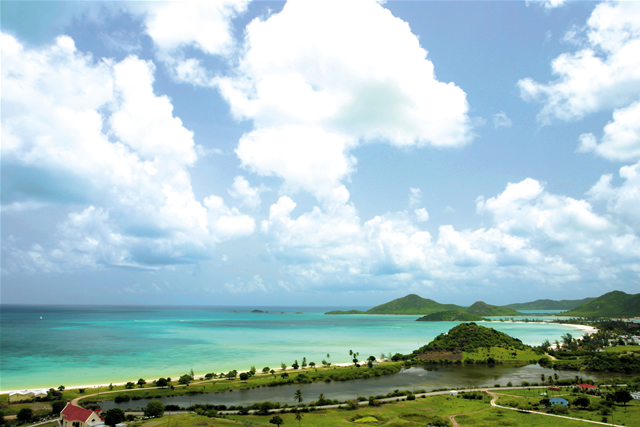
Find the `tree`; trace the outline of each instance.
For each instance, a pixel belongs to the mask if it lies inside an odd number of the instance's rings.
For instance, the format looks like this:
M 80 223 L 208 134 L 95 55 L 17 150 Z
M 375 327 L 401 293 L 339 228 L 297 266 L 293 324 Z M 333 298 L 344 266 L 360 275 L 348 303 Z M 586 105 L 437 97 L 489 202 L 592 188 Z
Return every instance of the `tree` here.
M 265 374 L 270 372 L 270 368 L 268 367 L 264 367 L 262 370 L 263 373 Z
M 297 370 L 299 367 L 298 361 L 296 359 L 292 365 L 292 368 L 295 370 Z
M 544 373 L 540 375 L 540 378 L 543 383 L 545 380 L 545 375 Z
M 65 390 L 65 386 L 64 385 L 60 385 L 58 388 L 59 391 L 61 391 Z
M 51 403 L 52 411 L 51 410 L 52 415 L 58 415 L 66 405 L 66 401 L 58 400 L 60 401 L 55 401 Z
M 251 376 L 254 376 L 256 372 L 256 370 L 255 366 L 251 366 L 250 370 L 249 372 Z
M 316 364 L 316 363 L 312 361 L 313 362 L 309 362 L 309 366 L 312 368 L 314 368 Z
M 281 370 L 284 370 L 282 371 L 286 370 L 287 366 L 284 362 L 281 362 Z
M 140 378 L 137 382 L 137 383 L 139 387 L 139 388 L 143 388 L 143 387 L 146 383 L 146 381 L 142 378 Z
M 541 347 L 544 351 L 547 351 L 548 348 L 551 347 L 551 344 L 549 340 L 547 339 L 546 339 L 542 342 Z
M 22 408 L 18 413 L 16 417 L 18 421 L 25 422 L 30 422 L 33 418 L 33 410 L 30 408 Z
M 136 385 L 132 382 L 127 382 L 125 386 L 126 389 L 133 389 L 135 386 Z
M 585 408 L 589 406 L 591 402 L 590 401 L 588 397 L 582 396 L 580 396 L 573 400 L 572 404 L 579 407 Z
M 626 407 L 626 403 L 632 400 L 632 396 L 628 390 L 619 389 L 617 390 L 616 390 L 613 396 L 614 401 L 618 403 L 623 403 Z
M 298 388 L 294 394 L 294 401 L 295 399 L 298 403 L 298 404 L 302 402 L 303 400 L 302 393 L 303 392 L 299 389 Z
M 117 408 L 112 408 L 102 413 L 104 420 L 105 424 L 113 427 L 117 424 L 122 423 L 125 419 L 125 414 L 121 409 Z
M 272 424 L 278 425 L 279 426 L 283 424 L 284 424 L 284 422 L 281 417 L 276 415 L 277 416 L 273 416 L 269 422 Z
M 168 384 L 167 380 L 164 378 L 160 378 L 155 382 L 156 384 L 156 386 L 163 388 L 167 386 Z
M 178 381 L 179 384 L 183 384 L 187 386 L 188 386 L 193 379 L 193 377 L 188 374 L 185 374 L 181 376 Z
M 240 373 L 240 380 L 243 381 L 247 381 L 249 378 L 249 374 L 245 372 L 241 372 L 243 373 Z
M 302 368 L 305 368 L 307 365 L 306 357 L 303 357 L 302 364 L 301 363 Z
M 295 413 L 295 420 L 299 421 L 299 427 L 300 425 L 301 421 L 303 417 L 300 411 L 301 410 L 296 410 Z
M 563 345 L 567 347 L 569 347 L 573 339 L 572 335 L 569 333 L 565 333 L 567 334 L 563 334 L 561 337 L 563 341 Z
M 144 411 L 145 416 L 150 417 L 162 417 L 165 411 L 165 407 L 164 403 L 159 400 L 151 400 L 147 405 Z
M 233 370 L 226 374 L 226 375 L 229 380 L 231 380 L 235 379 L 238 373 L 237 374 L 237 370 Z

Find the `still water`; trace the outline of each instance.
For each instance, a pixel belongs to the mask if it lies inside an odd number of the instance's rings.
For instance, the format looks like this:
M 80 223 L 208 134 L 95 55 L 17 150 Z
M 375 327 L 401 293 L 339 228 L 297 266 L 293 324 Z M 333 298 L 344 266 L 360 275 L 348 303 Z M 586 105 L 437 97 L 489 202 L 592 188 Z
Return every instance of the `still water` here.
M 324 394 L 325 398 L 343 401 L 361 396 L 368 397 L 387 393 L 397 389 L 406 390 L 424 389 L 428 391 L 433 389 L 490 386 L 497 384 L 504 386 L 511 382 L 515 385 L 520 385 L 522 381 L 539 382 L 541 374 L 552 375 L 555 371 L 535 365 L 528 365 L 520 367 L 492 366 L 447 366 L 430 368 L 414 367 L 395 374 L 381 377 L 341 382 L 302 384 L 294 384 L 275 387 L 266 387 L 228 392 L 182 396 L 166 397 L 159 399 L 165 403 L 187 407 L 193 404 L 236 405 L 246 406 L 256 402 L 269 401 L 292 405 L 296 403 L 293 398 L 295 391 L 301 389 L 306 404 L 317 399 L 319 394 Z M 103 403 L 104 410 L 116 407 L 133 410 L 145 407 L 149 400 L 143 399 L 116 404 L 111 400 Z M 604 374 L 572 371 L 557 371 L 559 377 L 569 379 L 579 375 L 583 378 L 597 380 L 605 379 Z M 621 374 L 614 374 L 618 377 L 625 377 Z

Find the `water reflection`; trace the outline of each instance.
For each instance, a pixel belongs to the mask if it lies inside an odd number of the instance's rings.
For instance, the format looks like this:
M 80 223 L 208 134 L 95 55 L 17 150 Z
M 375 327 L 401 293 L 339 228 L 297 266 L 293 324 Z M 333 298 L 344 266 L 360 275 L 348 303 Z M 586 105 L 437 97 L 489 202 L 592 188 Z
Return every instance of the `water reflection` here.
M 424 367 L 413 367 L 395 374 L 381 377 L 340 382 L 303 384 L 294 384 L 275 387 L 264 387 L 230 392 L 166 397 L 159 399 L 165 403 L 187 407 L 193 404 L 236 405 L 249 405 L 256 402 L 268 401 L 294 405 L 293 397 L 295 390 L 301 389 L 306 403 L 316 400 L 321 392 L 326 398 L 342 400 L 385 394 L 396 389 L 402 390 L 454 388 L 466 387 L 493 387 L 496 383 L 505 387 L 509 381 L 514 385 L 520 385 L 523 381 L 539 383 L 541 374 L 549 376 L 557 372 L 560 379 L 571 379 L 578 375 L 585 379 L 600 380 L 604 378 L 602 373 L 595 373 L 572 371 L 555 371 L 535 365 L 529 365 L 521 367 L 508 367 L 499 365 L 494 367 L 480 366 L 452 366 Z M 145 407 L 149 400 L 145 399 L 116 404 L 112 401 L 104 402 L 104 410 L 116 407 L 133 410 Z M 614 374 L 616 378 L 627 378 L 622 374 Z M 611 378 L 611 374 L 607 374 L 606 378 Z

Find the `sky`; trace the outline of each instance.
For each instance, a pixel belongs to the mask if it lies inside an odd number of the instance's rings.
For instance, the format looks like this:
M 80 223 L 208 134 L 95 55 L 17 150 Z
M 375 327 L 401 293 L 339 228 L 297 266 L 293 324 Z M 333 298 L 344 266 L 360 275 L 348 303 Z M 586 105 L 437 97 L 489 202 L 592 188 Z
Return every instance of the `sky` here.
M 412 293 L 444 303 L 467 305 L 479 300 L 492 304 L 594 297 L 613 290 L 640 292 L 640 2 L 550 1 L 448 1 L 292 0 L 285 2 L 215 0 L 167 2 L 1 1 L 1 300 L 2 304 L 271 305 L 370 307 Z

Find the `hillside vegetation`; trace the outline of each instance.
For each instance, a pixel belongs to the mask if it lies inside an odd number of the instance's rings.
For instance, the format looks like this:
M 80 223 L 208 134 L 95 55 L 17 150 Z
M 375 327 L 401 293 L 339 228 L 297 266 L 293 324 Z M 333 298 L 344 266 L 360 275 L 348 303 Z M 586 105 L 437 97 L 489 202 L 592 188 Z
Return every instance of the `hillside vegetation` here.
M 532 302 L 508 304 L 502 307 L 511 308 L 517 310 L 569 310 L 595 299 L 593 298 L 585 298 L 580 300 L 561 300 L 559 301 L 547 299 L 540 299 Z
M 470 323 L 463 323 L 453 328 L 447 333 L 441 334 L 428 344 L 417 350 L 418 353 L 437 352 L 473 352 L 480 348 L 501 347 L 522 350 L 530 348 L 517 339 L 491 328 L 484 327 L 472 322 Z
M 519 316 L 522 314 L 517 311 L 513 309 L 509 308 L 491 305 L 485 303 L 481 301 L 479 301 L 464 310 L 467 313 L 476 315 L 481 316 Z
M 387 303 L 381 304 L 366 311 L 367 314 L 414 314 L 421 315 L 445 311 L 464 311 L 463 307 L 453 304 L 441 304 L 430 299 L 425 299 L 415 294 L 411 294 L 404 297 L 396 299 Z
M 481 316 L 473 314 L 467 313 L 463 311 L 445 311 L 443 312 L 432 313 L 416 319 L 418 321 L 453 321 L 470 322 L 481 321 L 485 319 Z
M 621 291 L 612 291 L 590 301 L 580 305 L 566 312 L 566 315 L 572 316 L 589 317 L 640 317 L 640 294 L 627 294 Z

